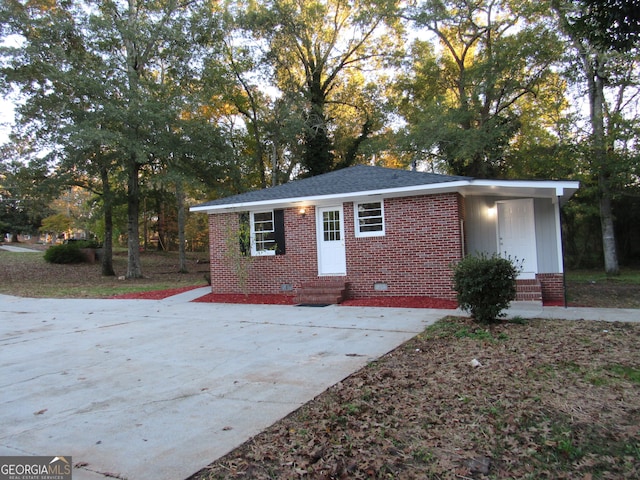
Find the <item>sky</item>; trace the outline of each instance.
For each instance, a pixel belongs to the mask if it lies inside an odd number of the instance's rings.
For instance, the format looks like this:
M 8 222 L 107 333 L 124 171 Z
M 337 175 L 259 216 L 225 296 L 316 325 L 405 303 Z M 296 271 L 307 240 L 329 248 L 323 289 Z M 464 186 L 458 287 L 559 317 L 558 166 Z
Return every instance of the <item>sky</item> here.
M 13 106 L 14 108 L 14 102 L 3 96 L 0 100 L 0 145 L 1 145 L 7 142 L 9 138 L 9 134 L 11 130 L 11 125 L 14 119 Z M 19 46 L 21 42 L 20 37 L 15 35 L 10 35 L 4 38 L 0 46 L 5 47 L 10 47 Z
M 7 142 L 11 127 L 10 125 L 13 121 L 13 104 L 9 101 L 3 98 L 4 99 L 0 99 L 0 144 L 3 144 Z

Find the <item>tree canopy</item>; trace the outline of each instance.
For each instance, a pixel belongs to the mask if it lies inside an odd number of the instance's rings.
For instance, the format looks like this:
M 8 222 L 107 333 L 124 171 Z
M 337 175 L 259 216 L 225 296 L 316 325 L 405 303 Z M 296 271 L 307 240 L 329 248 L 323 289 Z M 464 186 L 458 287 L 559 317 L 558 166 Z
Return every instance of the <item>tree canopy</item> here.
M 267 45 L 266 55 L 272 70 L 275 86 L 281 91 L 299 95 L 304 122 L 301 140 L 304 147 L 300 166 L 309 175 L 315 175 L 355 163 L 358 146 L 379 126 L 374 104 L 379 97 L 374 81 L 381 78 L 374 71 L 384 68 L 386 62 L 398 55 L 399 41 L 398 2 L 394 0 L 338 0 L 318 1 L 296 0 L 273 0 L 249 8 L 247 12 L 248 25 Z
M 128 210 L 127 235 L 129 258 L 127 276 L 133 278 L 142 276 L 139 254 L 140 177 L 144 170 L 182 154 L 188 137 L 182 135 L 181 142 L 176 142 L 189 111 L 197 107 L 198 97 L 191 91 L 200 92 L 197 54 L 204 55 L 215 23 L 207 17 L 215 12 L 215 5 L 206 1 L 196 2 L 161 1 L 157 2 L 127 1 L 105 1 L 51 2 L 43 0 L 24 4 L 16 1 L 5 2 L 0 13 L 4 34 L 18 35 L 21 39 L 20 45 L 3 49 L 4 57 L 12 60 L 1 69 L 4 89 L 19 88 L 24 102 L 18 107 L 18 135 L 49 151 L 48 157 L 65 173 L 72 173 L 75 182 L 102 178 L 103 201 L 112 201 L 109 182 L 124 182 Z M 205 143 L 192 144 L 191 151 L 211 145 L 211 140 L 219 134 L 213 125 Z M 105 212 L 109 212 L 113 205 L 105 205 Z
M 577 7 L 568 19 L 571 30 L 576 34 L 588 38 L 591 43 L 601 48 L 622 51 L 628 51 L 640 45 L 640 6 L 636 0 L 573 0 L 573 4 Z
M 519 2 L 471 1 L 452 1 L 428 0 L 411 11 L 411 17 L 416 27 L 425 29 L 433 35 L 434 41 L 414 43 L 410 58 L 414 62 L 399 84 L 399 106 L 409 123 L 408 134 L 412 146 L 438 159 L 451 173 L 487 178 L 493 178 L 506 175 L 508 168 L 506 156 L 514 138 L 523 128 L 520 110 L 523 103 L 536 97 L 554 77 L 551 67 L 558 59 L 561 44 L 552 30 L 539 20 L 541 14 L 532 4 Z
M 419 168 L 485 178 L 577 178 L 585 185 L 565 215 L 571 229 L 601 221 L 602 238 L 585 235 L 591 248 L 606 253 L 612 243 L 623 245 L 623 262 L 640 259 L 632 241 L 616 242 L 616 233 L 636 235 L 615 219 L 632 213 L 639 186 L 638 59 L 640 21 L 635 2 L 623 0 L 545 0 L 541 2 L 506 0 L 422 0 L 408 3 L 395 0 L 263 0 L 218 2 L 214 0 L 4 0 L 0 5 L 0 92 L 17 100 L 11 142 L 3 147 L 0 175 L 1 225 L 4 233 L 36 232 L 45 217 L 61 219 L 52 198 L 71 188 L 86 188 L 91 221 L 82 227 L 99 233 L 110 252 L 112 238 L 128 245 L 128 277 L 141 277 L 140 250 L 156 242 L 161 249 L 200 245 L 195 220 L 184 211 L 188 203 L 279 183 L 360 163 Z M 103 263 L 103 274 L 113 274 L 113 268 Z

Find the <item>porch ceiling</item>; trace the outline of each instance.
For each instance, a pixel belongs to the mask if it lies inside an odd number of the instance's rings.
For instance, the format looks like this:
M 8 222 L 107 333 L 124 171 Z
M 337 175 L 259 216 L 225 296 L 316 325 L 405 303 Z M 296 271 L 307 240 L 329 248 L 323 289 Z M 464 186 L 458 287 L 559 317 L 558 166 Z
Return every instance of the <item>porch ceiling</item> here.
M 472 180 L 465 187 L 461 188 L 460 193 L 465 196 L 480 195 L 488 195 L 502 197 L 548 198 L 554 199 L 557 198 L 562 206 L 579 188 L 579 182 L 575 181 L 522 181 L 500 180 Z

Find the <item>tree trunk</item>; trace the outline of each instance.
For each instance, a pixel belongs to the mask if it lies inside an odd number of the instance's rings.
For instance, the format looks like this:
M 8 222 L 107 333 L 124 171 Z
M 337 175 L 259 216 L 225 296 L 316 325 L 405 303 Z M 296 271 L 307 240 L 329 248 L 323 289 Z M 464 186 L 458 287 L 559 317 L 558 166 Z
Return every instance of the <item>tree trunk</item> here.
M 179 273 L 188 273 L 186 257 L 185 222 L 186 224 L 185 205 L 185 196 L 182 181 L 180 178 L 176 183 L 176 196 L 177 202 L 178 224 L 179 250 Z
M 611 204 L 611 196 L 607 188 L 603 191 L 601 186 L 601 195 L 599 203 L 602 234 L 604 260 L 605 268 L 605 272 L 610 275 L 619 275 L 619 267 L 612 209 Z
M 619 266 L 617 257 L 615 233 L 611 203 L 612 199 L 609 168 L 607 160 L 607 154 L 604 117 L 605 98 L 604 93 L 606 74 L 605 67 L 607 60 L 607 54 L 598 47 L 590 44 L 588 40 L 572 29 L 566 7 L 558 0 L 552 0 L 552 6 L 559 15 L 559 19 L 564 30 L 571 38 L 579 54 L 583 72 L 586 78 L 589 96 L 590 120 L 592 131 L 591 143 L 593 158 L 593 168 L 598 180 L 599 204 L 605 269 L 605 273 L 615 275 L 619 273 Z
M 592 143 L 594 159 L 594 164 L 597 170 L 600 214 L 605 273 L 616 276 L 619 272 L 613 216 L 611 204 L 612 198 L 609 181 L 604 119 L 604 78 L 603 73 L 605 61 L 604 55 L 595 54 L 591 57 L 585 55 L 585 69 L 587 74 L 590 104 L 590 117 L 592 129 Z
M 128 260 L 126 278 L 143 278 L 140 257 L 139 220 L 140 199 L 139 194 L 139 173 L 140 167 L 137 154 L 133 151 L 128 158 L 127 171 L 127 234 Z M 126 28 L 120 32 L 123 38 L 126 55 L 127 74 L 129 90 L 128 99 L 130 111 L 135 112 L 139 107 L 139 93 L 140 87 L 139 83 L 140 77 L 145 67 L 143 57 L 139 50 L 139 46 L 133 39 L 138 19 L 138 2 L 134 0 L 128 0 L 128 8 L 126 14 Z M 134 138 L 139 140 L 137 119 L 127 126 L 135 133 Z
M 302 162 L 304 166 L 308 171 L 308 175 L 313 176 L 329 172 L 334 169 L 333 143 L 328 133 L 327 120 L 325 114 L 325 109 L 326 95 L 322 88 L 322 82 L 317 71 L 308 82 L 309 94 L 309 109 L 307 113 L 305 133 L 304 134 L 304 149 Z
M 271 143 L 272 151 L 272 159 L 271 157 L 272 171 L 271 186 L 274 187 L 278 185 L 277 180 L 278 182 L 278 150 L 277 139 L 276 141 L 277 136 L 275 134 Z
M 105 167 L 100 170 L 101 177 L 103 188 L 103 200 L 104 210 L 105 232 L 103 247 L 103 252 L 101 260 L 101 268 L 103 276 L 116 276 L 113 267 L 113 197 L 110 186 L 107 168 Z
M 146 251 L 149 249 L 148 221 L 148 217 L 146 201 L 146 196 L 143 200 L 143 210 L 142 214 L 143 222 L 143 250 Z
M 128 172 L 128 188 L 127 195 L 128 217 L 127 227 L 128 239 L 127 243 L 128 247 L 128 261 L 126 278 L 142 278 L 142 272 L 140 258 L 139 223 L 139 166 L 134 155 L 129 159 Z
M 355 165 L 360 146 L 368 139 L 371 132 L 372 127 L 372 123 L 368 117 L 362 126 L 360 135 L 355 139 L 351 143 L 347 151 L 343 160 L 337 167 L 337 169 L 349 167 Z
M 158 240 L 157 249 L 159 251 L 163 251 L 168 250 L 166 243 L 167 242 L 166 223 L 165 206 L 163 200 L 163 192 L 161 191 L 154 190 L 154 192 L 156 203 L 156 210 L 158 219 L 156 223 L 156 228 Z

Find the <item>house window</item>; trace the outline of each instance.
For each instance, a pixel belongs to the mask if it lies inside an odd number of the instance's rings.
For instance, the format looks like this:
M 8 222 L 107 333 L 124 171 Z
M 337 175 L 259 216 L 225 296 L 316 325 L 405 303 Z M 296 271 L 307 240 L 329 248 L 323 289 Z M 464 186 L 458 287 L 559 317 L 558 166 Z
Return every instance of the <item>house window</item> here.
M 253 212 L 251 215 L 251 239 L 252 255 L 274 255 L 276 246 L 274 220 L 273 215 L 273 211 L 269 211 L 265 212 Z
M 340 225 L 340 211 L 329 211 L 323 212 L 323 223 L 324 241 L 340 241 L 341 230 Z
M 356 236 L 359 237 L 382 236 L 385 234 L 384 225 L 384 210 L 382 201 L 377 202 L 357 203 L 355 205 L 355 213 L 354 215 L 356 224 L 355 227 Z
M 272 211 L 246 212 L 240 214 L 241 235 L 240 242 L 240 249 L 245 254 L 251 253 L 252 256 L 257 256 L 280 255 L 285 253 L 284 224 L 284 210 L 274 210 Z M 248 230 L 248 237 L 244 241 L 242 232 Z M 242 227 L 243 223 L 246 227 Z

